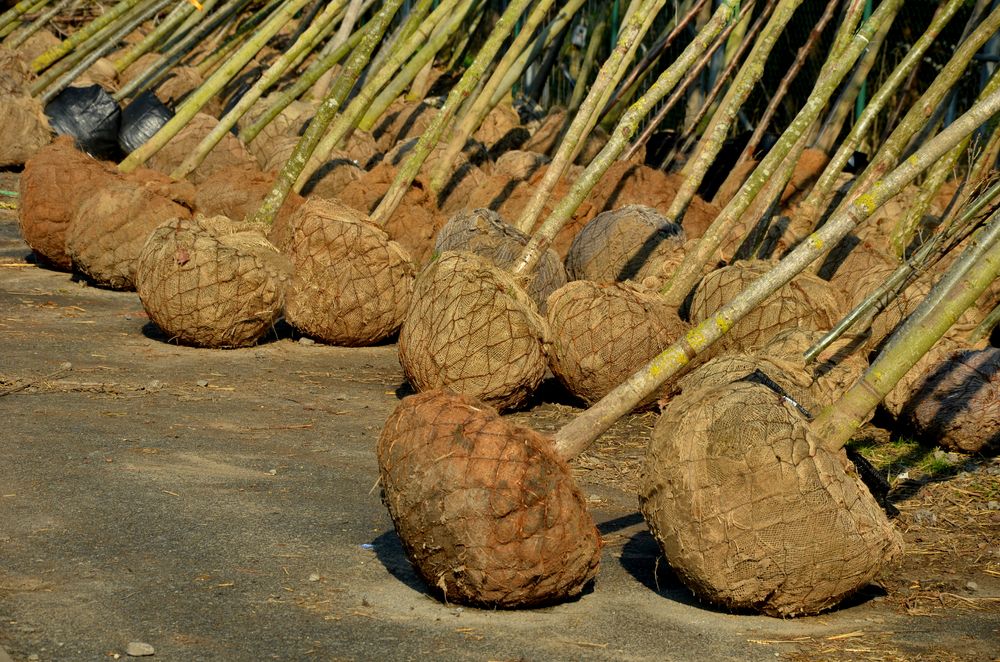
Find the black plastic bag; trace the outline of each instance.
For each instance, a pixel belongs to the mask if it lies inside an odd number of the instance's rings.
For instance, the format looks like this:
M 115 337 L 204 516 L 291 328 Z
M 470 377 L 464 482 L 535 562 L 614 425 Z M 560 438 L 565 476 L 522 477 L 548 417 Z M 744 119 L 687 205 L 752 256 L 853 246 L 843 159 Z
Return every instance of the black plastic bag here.
M 59 135 L 69 135 L 74 137 L 77 147 L 97 158 L 108 160 L 118 160 L 121 154 L 118 144 L 118 134 L 121 122 L 121 111 L 116 101 L 103 89 L 96 84 L 85 87 L 69 87 L 63 90 L 46 105 L 45 112 L 54 131 Z
M 122 150 L 127 154 L 132 152 L 146 142 L 164 125 L 174 116 L 173 111 L 150 91 L 145 91 L 124 108 L 122 114 L 121 125 L 117 140 Z

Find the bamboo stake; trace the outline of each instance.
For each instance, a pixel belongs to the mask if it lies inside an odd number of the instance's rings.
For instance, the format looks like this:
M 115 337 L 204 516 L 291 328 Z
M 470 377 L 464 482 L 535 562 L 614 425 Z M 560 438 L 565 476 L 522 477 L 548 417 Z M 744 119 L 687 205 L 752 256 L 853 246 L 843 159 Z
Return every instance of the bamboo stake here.
M 206 54 L 202 60 L 195 64 L 196 71 L 204 78 L 208 76 L 215 68 L 218 63 L 223 61 L 251 35 L 281 4 L 283 0 L 270 0 L 247 19 L 238 24 L 234 32 L 228 36 L 222 46 Z M 178 32 L 184 31 L 183 26 Z
M 680 55 L 660 76 L 657 80 L 624 115 L 612 133 L 607 144 L 592 161 L 526 245 L 512 269 L 514 275 L 531 273 L 549 245 L 563 225 L 568 221 L 587 195 L 625 148 L 641 121 L 659 101 L 675 87 L 679 81 L 722 30 L 736 15 L 738 0 L 723 0 L 711 18 Z
M 438 192 L 443 189 L 450 174 L 450 166 L 491 110 L 504 99 L 526 67 L 557 35 L 561 34 L 566 25 L 579 10 L 585 0 L 571 0 L 559 10 L 557 16 L 532 39 L 532 33 L 537 26 L 532 24 L 534 16 L 529 17 L 518 36 L 502 59 L 485 85 L 481 94 L 477 95 L 469 109 L 460 114 L 451 139 L 446 147 L 443 157 L 431 175 L 431 191 Z M 534 11 L 539 12 L 543 7 L 547 10 L 551 3 L 540 3 Z M 585 66 L 589 67 L 591 61 L 585 60 Z
M 1000 28 L 1000 6 L 997 6 L 969 35 L 967 39 L 960 44 L 946 66 L 941 70 L 927 90 L 917 103 L 913 105 L 893 132 L 881 146 L 870 164 L 858 178 L 853 190 L 861 190 L 858 186 L 865 186 L 879 177 L 896 163 L 911 140 L 925 124 L 928 116 L 942 101 L 961 76 L 966 72 L 968 64 L 984 42 Z
M 968 345 L 976 345 L 991 335 L 993 330 L 1000 321 L 1000 303 L 998 303 L 990 312 L 970 333 L 968 337 Z
M 944 183 L 953 172 L 960 157 L 966 151 L 971 140 L 970 136 L 957 145 L 933 166 L 922 184 L 918 195 L 905 216 L 897 221 L 890 236 L 892 248 L 898 257 L 903 256 L 930 205 Z M 1000 70 L 992 77 L 979 96 L 980 100 L 1000 88 Z
M 195 5 L 189 2 L 185 2 L 180 4 L 144 38 L 130 47 L 113 61 L 116 72 L 120 74 L 140 57 L 150 51 L 165 38 L 170 34 L 196 10 Z
M 23 27 L 23 23 L 28 20 L 29 15 L 33 14 L 37 10 L 39 10 L 48 4 L 49 0 L 37 0 L 37 2 L 21 15 L 4 27 L 0 29 L 0 40 L 4 40 L 15 32 Z
M 564 458 L 572 458 L 583 451 L 616 421 L 676 374 L 695 357 L 713 344 L 747 313 L 788 282 L 824 252 L 827 246 L 835 245 L 859 223 L 902 189 L 943 154 L 1000 110 L 1000 91 L 974 106 L 939 134 L 922 145 L 916 153 L 838 213 L 765 274 L 753 282 L 738 296 L 695 327 L 593 406 L 558 431 L 554 437 L 557 452 Z
M 874 408 L 906 373 L 947 331 L 968 307 L 972 305 L 1000 272 L 1000 212 L 996 212 L 989 222 L 896 333 L 862 377 L 832 405 L 824 409 L 810 424 L 810 431 L 816 435 L 816 441 L 832 451 L 844 446 Z
M 57 4 L 44 12 L 27 27 L 16 33 L 11 33 L 6 41 L 3 44 L 13 50 L 17 49 L 39 30 L 50 22 L 53 18 L 76 0 L 61 0 Z M 37 6 L 43 6 L 47 4 L 49 0 L 41 0 Z M 2 29 L 0 29 L 0 34 L 2 34 Z
M 821 210 L 832 195 L 834 185 L 847 162 L 886 104 L 899 87 L 920 62 L 929 47 L 963 4 L 963 0 L 948 0 L 920 38 L 915 43 L 872 98 L 859 118 L 848 137 L 843 141 L 835 154 L 800 207 L 800 214 L 806 214 L 808 219 L 813 222 L 818 218 Z
M 331 153 L 353 132 L 364 113 L 376 95 L 392 78 L 407 59 L 415 53 L 431 34 L 434 28 L 450 11 L 451 5 L 443 2 L 432 14 L 426 15 L 430 7 L 430 2 L 423 0 L 407 20 L 415 24 L 405 40 L 400 42 L 373 73 L 371 79 L 366 81 L 363 87 L 342 112 L 335 119 L 330 129 L 323 137 L 317 146 L 314 158 L 307 163 L 293 189 L 299 191 L 312 176 L 318 167 L 329 159 Z
M 256 101 L 287 71 L 294 60 L 314 47 L 321 32 L 330 23 L 345 4 L 343 0 L 335 0 L 328 4 L 307 29 L 301 33 L 295 43 L 270 65 L 267 70 L 220 120 L 218 124 L 204 137 L 196 147 L 170 175 L 176 179 L 183 179 L 202 163 L 209 153 Z
M 48 0 L 22 0 L 2 14 L 0 14 L 0 29 L 3 29 L 18 20 L 23 14 L 36 9 L 44 5 Z
M 438 193 L 443 189 L 451 173 L 451 165 L 493 106 L 490 101 L 497 86 L 531 42 L 535 31 L 544 19 L 555 0 L 540 0 L 525 20 L 513 42 L 504 54 L 480 92 L 476 94 L 471 106 L 458 116 L 458 122 L 439 162 L 431 174 L 431 192 Z
M 808 99 L 787 129 L 736 194 L 719 214 L 693 249 L 687 254 L 662 291 L 669 305 L 679 308 L 690 291 L 700 279 L 702 266 L 709 261 L 723 241 L 730 233 L 763 186 L 772 176 L 793 147 L 816 119 L 846 74 L 863 51 L 877 27 L 895 11 L 903 0 L 884 0 L 857 33 L 843 53 L 827 62 L 830 68 L 821 75 Z
M 535 193 L 523 209 L 514 226 L 524 232 L 530 232 L 557 183 L 570 163 L 575 147 L 585 138 L 588 121 L 599 112 L 603 98 L 613 90 L 616 78 L 628 56 L 643 38 L 645 20 L 653 7 L 660 8 L 663 3 L 656 0 L 647 0 L 639 11 L 635 11 L 621 29 L 614 49 L 599 71 L 595 81 L 565 134 L 541 181 L 535 188 Z
M 69 85 L 95 62 L 115 48 L 120 41 L 137 27 L 163 9 L 172 0 L 146 0 L 136 7 L 135 15 L 126 14 L 123 18 L 127 18 L 111 34 L 99 33 L 95 39 L 80 47 L 79 52 L 64 58 L 55 65 L 46 70 L 45 74 L 34 82 L 31 89 L 33 94 L 38 95 L 43 104 L 47 103 Z M 109 31 L 116 26 L 113 23 L 108 26 Z
M 253 217 L 252 222 L 270 226 L 299 175 L 312 155 L 321 137 L 325 132 L 370 59 L 373 52 L 382 39 L 403 0 L 387 0 L 372 20 L 361 41 L 352 54 L 291 155 L 279 174 L 274 186 Z
M 136 6 L 142 0 L 121 0 L 116 5 L 62 41 L 37 57 L 30 63 L 29 68 L 36 74 L 40 73 L 83 43 L 113 21 Z
M 975 217 L 1000 194 L 1000 182 L 982 193 L 946 228 L 942 228 L 933 238 L 926 242 L 909 258 L 892 272 L 879 287 L 873 291 L 809 349 L 805 352 L 804 357 L 807 362 L 811 361 L 840 337 L 862 320 L 866 320 L 865 329 L 872 319 L 922 272 L 931 267 L 976 228 Z
M 445 0 L 442 5 L 448 4 L 449 11 L 444 13 L 442 21 L 434 27 L 434 31 L 424 46 L 396 75 L 382 90 L 368 107 L 357 125 L 361 130 L 370 131 L 385 111 L 413 80 L 424 66 L 431 62 L 438 52 L 462 23 L 472 6 L 474 0 Z
M 331 51 L 315 62 L 301 75 L 291 87 L 284 91 L 274 100 L 269 108 L 250 125 L 241 130 L 239 137 L 246 145 L 254 140 L 263 128 L 282 112 L 286 107 L 309 89 L 324 72 L 338 63 L 361 43 L 361 41 L 374 24 L 374 18 L 364 26 L 354 32 L 349 40 L 336 49 Z
M 757 41 L 757 35 L 773 12 L 779 0 L 767 0 L 760 14 L 747 31 L 745 37 L 738 46 L 729 61 L 726 67 L 717 79 L 698 112 L 691 118 L 675 145 L 659 165 L 659 169 L 664 169 L 677 158 L 680 153 L 688 154 L 696 137 L 695 132 L 709 114 L 713 116 L 717 109 L 715 100 L 718 96 L 743 59 L 744 54 Z M 658 116 L 654 121 L 658 123 L 664 118 Z
M 345 17 L 342 21 L 338 30 L 331 43 L 331 48 L 334 49 L 347 42 L 361 13 L 364 0 L 350 0 Z M 332 82 L 333 72 L 332 68 L 320 77 L 311 89 L 306 100 L 312 102 L 318 101 L 326 96 Z
M 118 166 L 119 171 L 125 173 L 131 172 L 144 163 L 166 145 L 201 109 L 215 94 L 219 92 L 292 17 L 309 0 L 288 0 L 227 62 L 214 73 L 178 107 L 173 117 L 145 143 L 126 157 Z
M 607 28 L 607 21 L 601 20 L 595 28 L 590 38 L 584 57 L 566 112 L 571 115 L 578 111 L 587 89 L 591 71 L 597 58 L 597 51 L 603 42 L 604 34 Z
M 383 226 L 402 200 L 425 160 L 437 143 L 446 126 L 450 121 L 460 105 L 478 83 L 504 41 L 512 30 L 518 18 L 529 4 L 531 0 L 512 0 L 496 23 L 488 38 L 481 48 L 473 63 L 450 92 L 443 106 L 436 114 L 407 159 L 402 165 L 388 191 L 370 217 L 375 224 Z
M 734 21 L 727 25 L 716 41 L 695 65 L 678 87 L 674 91 L 657 113 L 646 125 L 639 137 L 633 141 L 620 160 L 628 161 L 633 158 L 641 147 L 646 143 L 669 113 L 683 97 L 686 91 L 701 74 L 704 69 L 711 61 L 720 48 L 724 47 L 732 31 L 740 25 L 753 7 L 754 0 L 740 3 L 740 16 Z
M 755 41 L 746 61 L 740 69 L 703 135 L 693 159 L 687 163 L 681 171 L 683 180 L 665 215 L 669 219 L 679 221 L 696 193 L 712 163 L 720 151 L 739 110 L 762 75 L 765 63 L 782 32 L 802 0 L 780 0 L 766 26 Z

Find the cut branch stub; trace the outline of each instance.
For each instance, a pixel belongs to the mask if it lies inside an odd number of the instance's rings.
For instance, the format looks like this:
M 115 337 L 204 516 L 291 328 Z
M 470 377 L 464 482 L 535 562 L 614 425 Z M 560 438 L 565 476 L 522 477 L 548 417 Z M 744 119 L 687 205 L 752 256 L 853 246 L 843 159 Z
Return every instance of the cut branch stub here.
M 861 481 L 843 450 L 816 449 L 814 458 L 806 417 L 782 395 L 759 383 L 739 381 L 721 386 L 691 389 L 670 402 L 654 429 L 640 489 L 640 508 L 673 569 L 700 598 L 729 609 L 748 609 L 778 616 L 808 615 L 829 608 L 870 582 L 884 566 L 902 557 L 902 539 Z
M 483 258 L 470 253 L 447 251 L 418 274 L 413 296 L 399 336 L 399 358 L 407 379 L 418 391 L 446 387 L 454 391 L 475 396 L 499 408 L 515 407 L 524 402 L 543 380 L 546 369 L 547 326 L 529 297 L 510 275 Z
M 556 456 L 549 441 L 532 430 L 509 423 L 493 409 L 470 397 L 434 391 L 405 398 L 386 423 L 377 446 L 383 497 L 408 557 L 425 583 L 448 601 L 490 608 L 531 607 L 561 601 L 578 595 L 597 573 L 602 541 L 567 464 Z
M 147 240 L 136 266 L 135 285 L 145 311 L 170 340 L 201 347 L 229 348 L 253 345 L 279 317 L 284 303 L 284 291 L 291 272 L 291 265 L 264 236 L 259 227 L 234 222 L 220 216 L 211 218 L 179 219 L 168 221 L 157 228 Z
M 408 254 L 382 230 L 373 225 L 359 212 L 333 201 L 312 198 L 300 207 L 290 220 L 288 244 L 282 247 L 291 260 L 294 271 L 286 296 L 285 318 L 303 333 L 327 343 L 344 346 L 368 346 L 384 340 L 399 329 L 413 290 L 414 270 Z

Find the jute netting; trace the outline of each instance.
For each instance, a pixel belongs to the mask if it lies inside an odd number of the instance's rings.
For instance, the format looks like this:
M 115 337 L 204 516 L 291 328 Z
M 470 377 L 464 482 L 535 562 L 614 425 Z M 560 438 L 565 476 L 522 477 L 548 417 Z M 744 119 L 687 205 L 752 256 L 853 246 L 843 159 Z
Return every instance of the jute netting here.
M 439 232 L 435 244 L 434 252 L 455 251 L 464 251 L 484 257 L 498 267 L 507 268 L 516 261 L 529 239 L 527 235 L 503 221 L 497 213 L 487 208 L 456 213 Z M 547 297 L 567 282 L 565 270 L 558 256 L 552 249 L 547 249 L 527 287 L 527 292 L 544 315 Z
M 414 270 L 409 257 L 403 248 L 361 214 L 336 202 L 311 198 L 290 218 L 290 239 L 286 251 L 293 265 L 293 276 L 287 292 L 286 319 L 302 332 L 332 344 L 351 346 L 371 345 L 385 339 L 399 329 L 408 306 L 413 288 Z
M 51 141 L 52 133 L 40 102 L 28 96 L 14 96 L 0 91 L 0 117 L 4 118 L 0 124 L 0 167 L 18 166 L 23 164 L 40 149 Z
M 140 255 L 136 270 L 136 288 L 147 314 L 173 341 L 205 347 L 237 347 L 253 344 L 268 330 L 281 313 L 285 288 L 291 272 L 291 265 L 266 239 L 259 228 L 235 223 L 224 217 L 176 219 L 160 225 L 149 237 Z
M 470 397 L 435 391 L 407 397 L 387 420 L 377 446 L 383 497 L 408 556 L 425 582 L 449 601 L 492 607 L 527 607 L 562 600 L 578 594 L 597 573 L 602 541 L 567 465 L 553 453 L 551 442 L 530 429 L 506 422 L 495 410 Z
M 112 180 L 86 197 L 73 216 L 66 233 L 66 249 L 75 269 L 83 273 L 97 284 L 116 289 L 134 289 L 134 277 L 137 259 L 148 237 L 161 223 L 173 219 L 188 219 L 191 215 L 188 209 L 150 186 L 145 186 L 135 177 Z M 149 175 L 156 174 L 146 170 Z
M 494 266 L 486 259 L 470 253 L 447 251 L 425 268 L 418 277 L 399 337 L 399 358 L 408 380 L 420 391 L 442 387 L 476 396 L 500 408 L 519 406 L 537 387 L 546 373 L 546 346 L 549 336 L 545 322 L 537 312 L 534 304 L 510 274 Z
M 830 284 L 810 274 L 804 273 L 796 277 L 733 325 L 732 329 L 715 344 L 712 352 L 717 353 L 735 350 L 749 350 L 760 347 L 782 330 L 793 328 L 812 330 L 828 330 L 840 319 L 841 306 Z M 765 262 L 740 261 L 707 274 L 697 288 L 690 307 L 690 318 L 693 323 L 702 322 L 725 304 L 731 301 L 750 284 L 770 269 L 770 264 Z
M 579 280 L 568 283 L 549 297 L 547 317 L 553 340 L 550 352 L 550 368 L 570 392 L 590 404 L 596 402 L 676 340 L 686 331 L 687 326 L 657 293 L 632 283 L 601 283 Z M 658 389 L 639 406 L 647 406 L 663 395 L 665 389 Z
M 809 435 L 804 415 L 785 398 L 762 384 L 741 381 L 720 386 L 687 391 L 667 405 L 653 432 L 640 490 L 640 508 L 671 566 L 700 598 L 731 609 L 750 609 L 781 616 L 814 613 L 830 607 L 871 581 L 885 564 L 901 556 L 902 541 L 860 479 L 843 451 L 830 452 Z
M 147 162 L 149 167 L 168 174 L 179 166 L 190 153 L 194 151 L 203 138 L 211 132 L 219 122 L 216 118 L 204 113 L 197 113 L 184 128 Z M 197 184 L 216 171 L 235 166 L 250 166 L 256 162 L 238 139 L 228 132 L 202 162 L 187 178 Z
M 612 211 L 603 212 L 588 223 L 574 238 L 566 258 L 566 271 L 570 279 L 609 282 L 629 280 L 640 280 L 648 274 L 653 265 L 664 258 L 680 251 L 684 241 L 684 234 L 681 226 L 668 220 L 654 209 L 640 205 L 631 205 Z

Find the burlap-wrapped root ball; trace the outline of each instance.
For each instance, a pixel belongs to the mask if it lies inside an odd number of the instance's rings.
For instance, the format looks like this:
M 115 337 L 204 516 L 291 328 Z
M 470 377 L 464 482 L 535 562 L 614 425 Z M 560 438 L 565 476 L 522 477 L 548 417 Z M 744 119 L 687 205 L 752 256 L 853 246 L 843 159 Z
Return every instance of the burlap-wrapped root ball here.
M 940 357 L 931 369 L 925 372 L 919 382 L 919 386 L 906 402 L 901 415 L 910 427 L 921 436 L 935 441 L 946 449 L 970 453 L 1000 451 L 1000 348 L 987 348 L 980 350 L 962 350 Z
M 384 501 L 410 561 L 428 586 L 448 601 L 491 608 L 529 607 L 566 600 L 578 595 L 597 573 L 602 542 L 581 493 L 574 482 L 567 464 L 554 453 L 551 442 L 534 431 L 503 420 L 494 409 L 473 398 L 435 390 L 406 398 L 389 418 L 379 439 L 377 450 Z
M 569 278 L 576 280 L 589 280 L 599 282 L 611 282 L 629 280 L 642 280 L 659 261 L 682 250 L 684 235 L 681 226 L 669 221 L 654 209 L 640 205 L 630 205 L 616 210 L 603 212 L 588 223 L 574 238 L 567 255 L 565 264 Z
M 527 235 L 508 224 L 494 211 L 482 208 L 471 211 L 460 212 L 454 215 L 439 232 L 435 244 L 435 251 L 439 253 L 451 250 L 467 251 L 485 257 L 498 267 L 505 268 L 513 265 L 530 239 Z M 558 256 L 552 249 L 547 249 L 539 262 L 535 274 L 527 288 L 527 292 L 535 302 L 539 310 L 544 314 L 548 296 L 567 282 L 566 272 Z
M 218 125 L 218 119 L 204 113 L 198 113 L 159 151 L 146 163 L 149 167 L 168 174 L 183 163 L 187 156 L 193 152 L 201 141 L 205 137 Z M 231 167 L 254 167 L 256 162 L 236 136 L 227 132 L 219 142 L 198 166 L 188 175 L 188 179 L 196 184 L 203 182 L 210 175 L 220 170 Z
M 671 566 L 699 598 L 729 609 L 758 611 L 777 616 L 808 615 L 829 608 L 869 583 L 885 565 L 901 556 L 902 541 L 842 450 L 831 452 L 809 434 L 805 416 L 789 401 L 766 386 L 745 380 L 725 385 L 688 391 L 669 403 L 653 431 L 640 490 L 640 506 L 648 524 Z M 815 445 L 815 456 L 810 456 L 810 445 Z
M 112 180 L 86 197 L 73 216 L 66 233 L 66 250 L 72 261 L 74 269 L 82 273 L 97 285 L 115 289 L 134 289 L 134 277 L 137 259 L 149 235 L 162 223 L 171 219 L 186 219 L 191 217 L 190 210 L 165 194 L 165 183 L 152 181 L 148 187 L 136 176 Z M 144 171 L 155 178 L 157 174 L 150 171 Z
M 72 263 L 65 246 L 66 230 L 73 216 L 85 197 L 102 188 L 115 179 L 115 175 L 110 165 L 99 161 L 76 149 L 72 137 L 64 135 L 42 149 L 27 161 L 19 183 L 20 197 L 19 222 L 21 233 L 25 241 L 44 262 L 59 269 L 69 270 Z
M 159 226 L 148 239 L 140 255 L 136 270 L 135 285 L 145 310 L 155 324 L 169 336 L 172 341 L 201 347 L 230 348 L 254 344 L 279 317 L 284 303 L 284 292 L 291 273 L 291 265 L 266 238 L 261 228 L 235 222 L 221 216 L 212 218 L 174 219 Z
M 810 394 L 819 406 L 831 405 L 849 388 L 856 382 L 868 366 L 862 346 L 863 337 L 848 334 L 840 337 L 817 355 L 813 361 L 806 363 L 804 353 L 821 339 L 825 332 L 800 329 L 784 330 L 777 334 L 754 355 L 765 359 L 786 361 L 790 369 L 798 371 L 809 376 L 811 383 L 808 387 Z
M 413 288 L 414 269 L 407 253 L 383 231 L 353 209 L 332 201 L 311 198 L 290 218 L 290 237 L 286 252 L 293 264 L 293 276 L 286 295 L 285 318 L 302 332 L 328 343 L 346 346 L 366 346 L 382 341 L 398 330 L 408 307 Z
M 829 283 L 807 273 L 801 273 L 738 321 L 709 351 L 714 354 L 730 351 L 747 351 L 760 347 L 782 330 L 793 328 L 812 330 L 828 330 L 839 320 L 841 307 L 837 295 Z M 693 325 L 702 322 L 718 309 L 731 301 L 755 280 L 767 272 L 771 266 L 768 262 L 740 261 L 714 271 L 705 276 L 697 288 L 690 307 L 690 318 Z
M 524 402 L 542 381 L 546 371 L 546 352 L 549 335 L 545 321 L 538 313 L 533 302 L 509 274 L 491 264 L 487 259 L 470 253 L 447 251 L 425 268 L 417 277 L 413 295 L 400 332 L 398 348 L 401 365 L 409 382 L 420 391 L 444 387 L 477 397 L 499 408 L 515 407 Z
M 589 404 L 595 403 L 674 342 L 687 330 L 687 326 L 656 292 L 633 283 L 599 283 L 577 279 L 552 293 L 548 301 L 547 320 L 552 333 L 552 345 L 550 351 L 550 368 L 569 391 Z M 664 393 L 662 388 L 644 401 L 641 406 L 649 405 Z
M 0 93 L 0 167 L 22 165 L 44 146 L 52 140 L 52 132 L 43 111 L 41 103 L 36 99 L 26 96 L 14 96 Z

